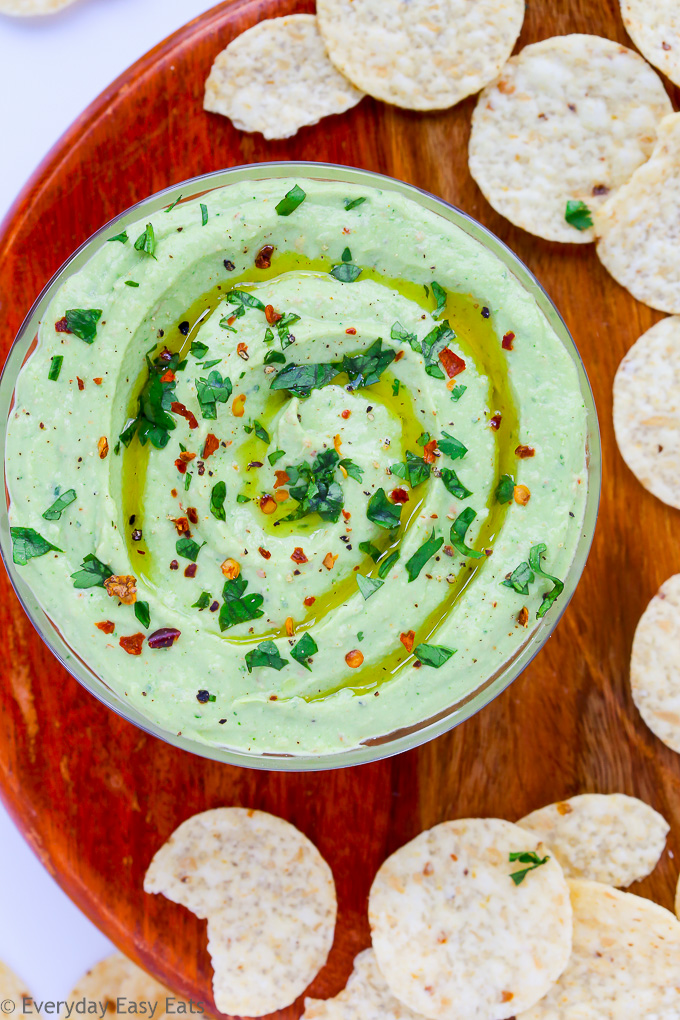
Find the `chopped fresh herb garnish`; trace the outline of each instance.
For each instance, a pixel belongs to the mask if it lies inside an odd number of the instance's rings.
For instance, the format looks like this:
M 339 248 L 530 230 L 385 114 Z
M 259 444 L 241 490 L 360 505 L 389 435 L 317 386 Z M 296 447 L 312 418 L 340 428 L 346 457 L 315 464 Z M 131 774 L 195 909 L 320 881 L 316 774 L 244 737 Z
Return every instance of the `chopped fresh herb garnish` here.
M 168 213 L 173 210 L 180 201 L 182 197 L 181 193 L 174 202 L 168 207 L 163 212 Z
M 239 577 L 226 582 L 223 589 L 223 602 L 219 615 L 219 624 L 221 632 L 239 624 L 263 616 L 264 612 L 260 608 L 264 600 L 262 595 L 258 593 L 243 594 L 249 583 L 240 575 Z
M 358 633 L 357 631 L 357 640 L 361 643 L 364 639 L 364 633 L 363 631 L 359 631 Z
M 281 520 L 292 521 L 301 519 L 314 513 L 318 513 L 322 520 L 336 522 L 339 518 L 344 502 L 343 490 L 335 478 L 335 471 L 341 460 L 334 448 L 319 452 L 311 464 L 305 462 L 285 467 L 291 487 L 289 489 L 290 496 L 298 502 L 297 508 Z
M 286 359 L 282 353 L 278 351 L 274 350 L 269 350 L 265 355 L 263 360 L 265 365 L 268 365 L 278 363 L 284 364 Z M 273 333 L 272 338 L 273 340 Z
M 264 340 L 265 343 L 271 343 L 274 339 L 274 334 L 272 329 L 269 326 L 265 329 Z
M 341 262 L 352 262 L 352 256 L 349 247 L 345 247 L 341 256 Z
M 445 431 L 442 432 L 443 439 L 438 440 L 437 446 L 440 451 L 452 460 L 461 459 L 467 454 L 468 450 L 463 443 Z
M 417 445 L 424 447 L 430 442 L 431 436 L 429 432 L 422 432 L 416 440 Z
M 48 541 L 32 528 L 18 527 L 11 527 L 10 532 L 13 545 L 13 562 L 18 565 L 24 566 L 30 559 L 42 556 L 50 551 L 64 552 Z
M 212 600 L 211 594 L 207 591 L 203 591 L 197 600 L 193 605 L 192 603 L 192 608 L 197 608 L 201 610 L 208 608 Z
M 366 577 L 360 574 L 356 575 L 358 587 L 365 601 L 380 588 L 384 584 L 384 580 L 377 578 L 372 578 Z
M 139 251 L 149 255 L 155 259 L 156 241 L 154 229 L 151 223 L 147 223 L 144 231 L 136 240 L 134 244 L 134 248 Z
M 411 488 L 415 488 L 430 477 L 431 469 L 431 465 L 425 462 L 423 458 L 417 456 L 410 451 L 406 451 L 406 461 L 390 465 L 390 469 L 393 474 L 408 481 Z
M 282 658 L 274 642 L 270 640 L 261 642 L 256 648 L 246 653 L 245 660 L 249 673 L 253 668 L 260 667 L 272 668 L 279 671 L 286 666 L 289 660 Z
M 55 355 L 51 359 L 48 375 L 48 379 L 51 381 L 57 381 L 59 377 L 64 359 L 62 355 Z
M 41 516 L 47 520 L 59 520 L 63 511 L 76 500 L 76 493 L 74 489 L 70 489 L 60 495 L 57 499 Z
M 137 416 L 127 422 L 119 438 L 127 448 L 136 433 L 142 446 L 149 440 L 156 449 L 163 449 L 169 441 L 169 433 L 176 428 L 176 422 L 170 413 L 171 407 L 176 398 L 174 374 L 181 369 L 182 365 L 179 360 L 179 354 L 174 354 L 167 358 L 164 352 L 152 362 L 147 354 L 146 359 L 149 376 L 139 396 Z M 169 374 L 170 378 L 162 381 Z
M 85 589 L 97 586 L 104 587 L 104 582 L 115 573 L 112 568 L 101 561 L 93 554 L 89 554 L 85 556 L 81 565 L 81 569 L 70 575 L 73 580 L 75 588 L 81 589 Z
M 401 342 L 408 343 L 416 353 L 421 353 L 421 346 L 416 334 L 408 332 L 399 321 L 395 321 L 391 328 L 390 337 L 394 340 Z
M 504 474 L 501 477 L 495 491 L 495 497 L 497 502 L 501 504 L 505 504 L 509 502 L 513 499 L 514 489 L 515 485 L 514 481 L 510 475 Z
M 438 551 L 444 543 L 443 537 L 435 538 L 435 532 L 433 527 L 430 537 L 420 547 L 406 563 L 405 568 L 409 576 L 409 583 L 415 580 L 419 575 L 424 566 Z
M 281 371 L 276 374 L 271 384 L 271 390 L 288 390 L 299 397 L 308 397 L 312 389 L 321 388 L 331 382 L 339 372 L 334 364 L 326 363 L 297 365 L 289 362 Z M 265 361 L 278 352 L 270 351 L 265 357 Z
M 128 235 L 126 231 L 122 231 L 122 232 L 107 239 L 108 242 L 119 242 L 125 244 L 128 240 Z
M 449 660 L 456 651 L 444 646 L 421 643 L 415 647 L 414 652 L 417 659 L 424 665 L 435 668 L 439 668 Z
M 457 402 L 466 390 L 467 386 L 461 384 L 454 386 L 451 392 L 451 399 L 455 402 Z
M 395 550 L 380 563 L 378 570 L 378 576 L 383 579 L 385 578 L 394 565 L 400 558 L 400 554 L 399 550 Z
M 456 336 L 448 322 L 444 320 L 432 329 L 423 340 L 421 344 L 421 349 L 425 362 L 425 369 L 427 374 L 435 378 L 444 379 L 445 375 L 440 366 L 439 355 Z
M 432 292 L 437 304 L 434 314 L 436 317 L 443 310 L 447 302 L 447 295 L 445 290 L 436 282 L 434 280 L 431 284 Z
M 298 208 L 301 203 L 306 199 L 306 193 L 296 183 L 294 187 L 287 192 L 284 197 L 275 207 L 277 214 L 281 216 L 288 216 Z
M 526 852 L 514 852 L 509 854 L 509 860 L 511 863 L 517 861 L 528 866 L 523 869 L 510 874 L 515 885 L 519 886 L 529 872 L 543 865 L 550 859 L 547 855 L 540 859 L 536 851 L 528 851 Z
M 582 201 L 569 200 L 566 204 L 565 216 L 565 220 L 579 231 L 583 231 L 593 226 L 593 222 L 591 212 L 588 206 Z
M 222 358 L 215 359 L 203 362 L 200 366 L 202 369 L 206 371 L 212 368 L 221 362 Z
M 209 346 L 197 340 L 193 340 L 190 349 L 189 353 L 195 357 L 199 361 L 203 359 L 208 352 Z
M 300 320 L 300 316 L 294 313 L 287 313 L 277 322 L 276 326 L 279 338 L 283 349 L 285 349 L 293 343 L 295 338 L 290 332 L 289 327 Z
M 150 624 L 150 611 L 148 602 L 137 600 L 134 604 L 134 613 L 137 620 L 146 628 L 148 628 Z
M 306 631 L 290 652 L 291 657 L 307 669 L 311 670 L 308 659 L 318 651 L 318 646 L 312 635 Z
M 472 508 L 468 507 L 463 510 L 458 516 L 451 527 L 450 536 L 451 543 L 460 554 L 470 558 L 481 558 L 484 554 L 465 545 L 465 537 L 470 526 L 476 517 L 476 513 Z
M 103 313 L 101 309 L 70 309 L 65 312 L 66 325 L 69 332 L 81 339 L 85 342 L 91 344 L 96 337 L 97 325 Z
M 344 458 L 339 461 L 339 466 L 345 469 L 348 476 L 360 483 L 361 483 L 363 474 L 363 469 L 352 460 L 349 458 Z
M 202 225 L 205 226 L 208 222 L 208 212 L 207 205 L 203 203 L 200 204 Z
M 395 397 L 399 394 L 400 386 L 400 381 L 395 378 L 392 384 L 392 393 Z
M 232 304 L 235 304 L 256 309 L 265 312 L 265 306 L 261 300 L 251 293 L 238 289 L 234 289 L 227 294 L 227 301 Z
M 195 562 L 202 546 L 193 540 L 185 537 L 176 540 L 176 550 L 178 555 L 191 561 Z
M 134 288 L 138 288 L 140 286 L 138 282 L 131 280 L 126 280 L 125 283 L 126 286 Z
M 340 282 L 349 283 L 355 282 L 361 274 L 362 269 L 350 262 L 344 262 L 333 267 L 330 273 L 330 275 Z
M 285 451 L 278 449 L 268 455 L 268 460 L 271 466 L 272 466 L 285 455 Z
M 401 505 L 394 504 L 389 501 L 383 488 L 381 487 L 372 495 L 367 504 L 366 515 L 370 521 L 385 529 L 390 530 L 399 526 L 401 514 Z
M 564 589 L 564 582 L 544 571 L 541 566 L 541 560 L 547 548 L 544 542 L 532 547 L 529 553 L 529 564 L 535 574 L 548 580 L 553 583 L 553 588 L 545 595 L 537 613 L 537 618 L 542 618 L 547 612 L 558 597 L 560 596 Z
M 248 497 L 242 494 L 238 494 L 236 498 L 237 503 L 243 504 L 247 503 L 251 501 L 250 497 Z
M 464 499 L 473 494 L 460 480 L 454 470 L 446 467 L 442 467 L 440 473 L 441 479 L 449 493 L 459 499 Z
M 271 441 L 269 435 L 259 421 L 256 421 L 252 424 L 244 425 L 244 430 L 249 434 L 254 432 L 257 437 L 268 444 Z
M 190 487 L 193 476 L 193 472 L 187 472 L 184 477 L 184 488 L 187 492 Z
M 196 379 L 197 396 L 203 418 L 207 420 L 215 420 L 217 416 L 217 403 L 226 403 L 232 392 L 232 382 L 227 376 L 223 377 L 218 371 L 212 370 L 207 379 L 202 378 Z
M 359 542 L 359 550 L 369 556 L 376 563 L 382 554 L 382 551 L 372 543 L 367 541 Z
M 344 198 L 344 208 L 348 211 L 353 209 L 357 207 L 366 201 L 366 197 L 359 197 L 354 199 Z
M 382 349 L 382 339 L 378 338 L 362 353 L 350 356 L 344 355 L 341 363 L 335 365 L 339 371 L 348 375 L 350 382 L 348 388 L 352 390 L 377 383 L 383 373 L 395 359 L 395 352 L 392 348 Z
M 219 325 L 223 330 L 229 331 L 235 334 L 239 332 L 234 326 L 230 324 L 228 317 L 222 317 L 219 321 Z M 241 312 L 243 310 L 243 306 L 239 306 Z
M 224 508 L 224 504 L 226 496 L 226 483 L 223 481 L 218 481 L 212 488 L 210 500 L 210 508 L 211 512 L 215 518 L 222 521 L 226 521 L 226 513 Z
M 517 593 L 529 595 L 529 584 L 535 580 L 535 576 L 528 562 L 522 561 L 512 572 L 509 577 L 501 581 L 502 585 L 513 588 Z

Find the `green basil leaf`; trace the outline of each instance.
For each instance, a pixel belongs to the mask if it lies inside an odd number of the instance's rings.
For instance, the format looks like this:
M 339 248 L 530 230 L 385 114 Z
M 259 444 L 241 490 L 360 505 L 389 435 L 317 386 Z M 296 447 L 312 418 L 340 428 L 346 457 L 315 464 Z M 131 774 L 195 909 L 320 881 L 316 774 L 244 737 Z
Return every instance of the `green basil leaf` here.
M 265 306 L 263 302 L 254 295 L 248 292 L 238 289 L 233 289 L 227 295 L 227 301 L 232 304 L 240 305 L 243 307 L 248 307 L 265 312 Z
M 349 262 L 344 262 L 333 267 L 330 273 L 330 275 L 340 282 L 347 283 L 355 282 L 361 274 L 362 270 L 361 268 Z
M 393 474 L 408 481 L 410 487 L 414 488 L 426 481 L 430 477 L 431 469 L 431 465 L 425 462 L 423 458 L 417 456 L 410 451 L 406 451 L 406 462 L 403 462 L 391 465 L 390 470 Z
M 378 568 L 378 577 L 385 579 L 395 563 L 399 560 L 400 556 L 399 550 L 395 550 L 381 562 Z
M 226 581 L 223 590 L 223 602 L 219 615 L 219 624 L 221 632 L 238 624 L 264 616 L 264 611 L 260 608 L 264 600 L 262 595 L 258 593 L 243 594 L 249 583 L 240 576 L 235 579 Z
M 359 550 L 372 558 L 375 563 L 378 560 L 382 554 L 381 550 L 376 547 L 373 543 L 367 541 L 359 542 Z
M 394 340 L 400 342 L 408 343 L 416 353 L 421 353 L 421 344 L 417 337 L 417 335 L 406 330 L 399 321 L 395 321 L 391 328 L 390 337 Z
M 329 363 L 297 365 L 289 362 L 281 371 L 276 374 L 270 386 L 271 390 L 287 390 L 296 395 L 303 397 L 308 396 L 312 389 L 321 388 L 331 382 L 339 374 L 336 366 Z
M 468 448 L 461 442 L 445 431 L 442 432 L 443 439 L 438 440 L 438 449 L 452 460 L 461 459 L 467 454 Z
M 421 643 L 415 647 L 414 652 L 417 659 L 424 665 L 435 668 L 439 668 L 449 660 L 456 651 L 444 646 Z
M 356 576 L 359 589 L 365 601 L 369 598 L 384 584 L 384 580 L 377 578 L 372 578 L 366 577 L 358 573 Z
M 285 659 L 281 657 L 274 642 L 270 640 L 261 642 L 256 648 L 246 653 L 245 658 L 246 665 L 250 674 L 254 668 L 261 667 L 272 668 L 279 671 L 286 666 L 289 660 Z
M 202 611 L 210 606 L 211 602 L 211 595 L 208 591 L 203 591 L 197 600 L 193 605 L 192 603 L 192 608 L 197 608 Z
M 122 231 L 122 232 L 107 239 L 108 242 L 119 242 L 125 244 L 128 240 L 128 235 L 126 231 Z
M 473 493 L 462 483 L 453 469 L 441 468 L 440 476 L 448 492 L 459 499 L 465 499 Z
M 59 377 L 64 359 L 62 355 L 55 355 L 51 359 L 48 375 L 48 379 L 51 381 L 57 381 Z
M 209 348 L 208 345 L 196 340 L 194 340 L 191 345 L 189 353 L 195 357 L 199 361 L 203 359 L 208 352 Z
M 357 207 L 366 201 L 366 197 L 359 197 L 354 199 L 344 198 L 344 208 L 348 211 L 353 209 Z
M 435 538 L 435 532 L 433 528 L 430 536 L 405 564 L 405 568 L 409 576 L 409 583 L 416 579 L 425 565 L 438 551 L 444 543 L 443 537 Z
M 136 618 L 142 626 L 148 629 L 150 622 L 150 611 L 148 602 L 137 600 L 134 604 L 134 613 Z
M 73 580 L 75 589 L 85 589 L 97 586 L 104 587 L 104 583 L 109 577 L 113 576 L 114 572 L 112 568 L 101 561 L 93 554 L 89 554 L 85 556 L 81 565 L 81 569 L 70 575 Z
M 468 507 L 461 512 L 456 519 L 451 527 L 450 538 L 451 543 L 458 552 L 462 555 L 471 558 L 480 558 L 485 554 L 467 546 L 465 542 L 465 537 L 470 526 L 476 517 L 476 513 L 472 508 Z
M 155 260 L 156 242 L 154 229 L 151 223 L 147 223 L 144 232 L 135 240 L 134 245 L 134 249 L 153 257 Z
M 582 201 L 569 200 L 566 204 L 565 215 L 565 220 L 579 231 L 583 231 L 593 226 L 593 222 L 591 212 L 588 206 Z
M 275 207 L 277 214 L 281 216 L 288 216 L 298 208 L 306 198 L 306 193 L 296 183 L 294 187 L 287 192 L 284 197 Z
M 207 225 L 209 216 L 208 213 L 207 205 L 203 203 L 200 204 L 202 226 Z
M 516 886 L 518 886 L 522 883 L 529 872 L 545 864 L 550 859 L 548 855 L 540 859 L 536 852 L 532 851 L 516 852 L 509 854 L 509 861 L 512 862 L 518 861 L 529 866 L 523 869 L 510 874 L 510 876 Z
M 548 580 L 553 583 L 553 588 L 545 595 L 537 613 L 537 618 L 542 618 L 551 607 L 556 600 L 562 593 L 564 589 L 564 582 L 548 573 L 543 570 L 541 566 L 541 560 L 546 551 L 546 546 L 544 542 L 530 548 L 529 557 L 529 564 L 535 574 Z
M 215 518 L 222 521 L 226 521 L 226 513 L 224 508 L 224 504 L 226 496 L 226 483 L 223 481 L 218 481 L 212 488 L 210 500 L 210 508 L 211 512 Z
M 500 584 L 512 588 L 518 593 L 528 595 L 529 593 L 529 584 L 535 580 L 535 576 L 528 562 L 523 561 L 513 570 L 509 577 L 505 578 Z
M 96 337 L 97 325 L 103 313 L 101 309 L 81 309 L 78 308 L 66 310 L 65 317 L 68 331 L 90 345 Z
M 436 282 L 432 280 L 431 287 L 436 303 L 436 308 L 433 314 L 436 316 L 445 308 L 447 301 L 447 295 L 445 290 Z
M 387 498 L 386 493 L 382 487 L 377 489 L 368 501 L 366 513 L 367 518 L 373 523 L 384 529 L 390 530 L 399 526 L 401 515 L 401 506 L 390 502 Z
M 311 669 L 308 659 L 318 651 L 317 643 L 309 632 L 305 632 L 300 639 L 290 651 L 290 655 L 307 670 Z
M 268 460 L 271 466 L 274 466 L 275 463 L 285 455 L 285 451 L 278 449 L 268 455 Z
M 50 551 L 64 552 L 51 543 L 32 528 L 18 527 L 10 527 L 10 533 L 13 545 L 13 562 L 21 566 L 26 565 L 29 560 L 44 555 Z
M 361 483 L 363 474 L 363 469 L 349 458 L 344 458 L 339 462 L 339 466 L 344 468 L 347 472 L 348 476 L 360 483 Z
M 344 263 L 348 263 L 352 261 L 352 256 L 349 247 L 345 247 L 341 256 L 341 261 Z
M 280 363 L 284 364 L 286 359 L 282 353 L 278 351 L 274 350 L 269 350 L 266 354 L 264 358 L 264 364 L 268 365 L 276 363 Z M 272 338 L 273 340 L 273 333 Z
M 455 402 L 457 402 L 466 390 L 467 386 L 461 384 L 454 386 L 451 392 L 451 399 Z
M 189 538 L 184 537 L 177 540 L 176 545 L 176 550 L 178 555 L 195 563 L 200 550 L 205 543 L 201 545 Z
M 495 491 L 495 499 L 500 504 L 505 504 L 509 502 L 513 499 L 515 483 L 510 475 L 504 474 L 501 477 Z
M 45 520 L 59 520 L 63 511 L 76 500 L 76 493 L 74 489 L 70 489 L 65 492 L 61 493 L 54 503 L 41 515 Z

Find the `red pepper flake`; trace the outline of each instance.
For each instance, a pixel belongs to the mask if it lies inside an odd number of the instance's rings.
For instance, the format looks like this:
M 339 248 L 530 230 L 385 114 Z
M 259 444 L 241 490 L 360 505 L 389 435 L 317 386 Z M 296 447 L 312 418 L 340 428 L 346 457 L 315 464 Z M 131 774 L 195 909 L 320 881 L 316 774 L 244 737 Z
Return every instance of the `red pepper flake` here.
M 177 498 L 178 493 L 176 488 L 172 488 L 174 489 L 171 489 L 171 495 L 173 498 Z
M 229 326 L 233 326 L 233 325 L 236 320 L 236 315 L 232 315 L 227 319 L 227 323 Z
M 347 335 L 356 335 L 357 330 L 353 327 L 349 327 L 345 331 Z
M 171 351 L 165 346 L 163 350 L 159 356 L 159 360 L 166 361 L 168 362 L 172 360 L 173 355 Z M 187 332 L 188 334 L 188 330 L 183 330 L 182 328 L 186 323 L 181 323 L 179 329 L 185 336 Z
M 239 357 L 246 361 L 249 360 L 248 350 L 247 346 L 244 342 L 240 342 L 237 346 L 237 353 Z
M 183 450 L 175 461 L 175 465 L 178 471 L 182 474 L 186 473 L 188 463 L 190 463 L 197 455 Z
M 175 373 L 169 369 L 161 377 L 161 382 L 166 383 L 175 381 Z
M 662 49 L 665 51 L 670 51 L 672 47 L 666 41 L 662 41 Z
M 193 412 L 187 409 L 183 403 L 174 400 L 171 404 L 171 411 L 176 414 L 184 418 L 188 421 L 190 429 L 195 429 L 199 427 L 199 424 Z M 162 377 L 164 381 L 166 377 Z
M 265 245 L 260 249 L 255 258 L 255 266 L 260 269 L 266 269 L 271 267 L 271 258 L 274 251 L 274 245 Z
M 64 333 L 71 334 L 72 332 L 68 327 L 68 320 L 65 316 L 55 322 L 55 330 L 60 333 Z
M 293 562 L 300 564 L 307 563 L 308 559 L 304 553 L 303 549 L 300 547 L 295 547 L 290 557 Z
M 115 626 L 113 621 L 105 620 L 107 621 L 99 621 L 94 625 L 104 633 L 109 634 L 113 633 Z
M 94 376 L 93 381 L 96 385 L 101 386 L 103 382 L 103 378 L 101 377 L 95 377 Z
M 515 455 L 521 459 L 532 458 L 535 454 L 535 449 L 529 446 L 525 445 L 519 445 L 515 450 Z
M 409 499 L 408 492 L 403 488 L 396 488 L 390 493 L 391 501 L 397 504 L 402 504 L 407 503 Z
M 426 463 L 431 464 L 435 462 L 436 456 L 435 456 L 437 449 L 437 443 L 436 439 L 432 439 L 423 447 L 423 459 Z
M 497 412 L 490 420 L 489 424 L 491 428 L 496 432 L 499 428 L 501 423 L 502 417 L 501 413 Z
M 271 304 L 265 305 L 265 313 L 267 324 L 274 325 L 283 318 L 282 313 L 277 312 Z
M 509 331 L 503 335 L 502 342 L 502 348 L 509 351 L 513 349 L 513 345 L 515 338 L 514 332 Z
M 285 470 L 276 470 L 275 472 L 276 480 L 274 486 L 276 488 L 284 485 L 291 480 L 290 479 L 289 476 Z
M 219 447 L 220 443 L 217 437 L 213 434 L 209 433 L 206 438 L 202 454 L 204 460 L 209 458 Z
M 312 596 L 308 596 L 303 600 L 303 604 L 308 607 L 310 607 L 315 603 L 316 599 L 316 598 Z
M 132 635 L 120 637 L 119 644 L 128 654 L 137 656 L 142 654 L 142 649 L 144 641 L 144 634 L 140 633 L 137 633 Z
M 102 436 L 98 441 L 97 447 L 100 459 L 104 459 L 108 456 L 109 446 L 108 441 L 106 437 Z
M 197 572 L 198 566 L 195 562 L 187 565 L 184 571 L 184 576 L 190 578 L 195 577 Z
M 394 360 L 397 362 L 403 358 L 404 354 L 404 350 L 400 350 L 396 352 Z
M 518 623 L 525 628 L 528 628 L 529 615 L 527 607 L 522 607 L 519 612 L 517 616 Z
M 271 552 L 263 547 L 258 547 L 258 551 L 265 560 L 269 560 L 271 557 Z
M 198 523 L 198 513 L 196 508 L 192 507 L 188 507 L 186 512 L 189 520 L 192 524 L 197 525 Z
M 351 519 L 351 512 L 348 511 L 344 509 L 342 511 L 342 515 L 345 521 L 347 521 Z
M 81 378 L 77 377 L 77 383 L 79 391 L 83 391 L 85 387 L 85 383 L 84 382 Z
M 177 518 L 171 518 L 172 523 L 175 525 L 178 535 L 185 535 L 190 538 L 191 534 L 189 525 L 189 521 L 187 517 L 179 517 Z
M 448 348 L 444 348 L 438 355 L 440 361 L 448 378 L 453 378 L 466 369 L 466 362 Z
M 267 515 L 271 515 L 276 511 L 277 503 L 275 499 L 270 494 L 265 494 L 260 498 L 259 503 L 260 510 Z
M 175 628 L 161 628 L 149 636 L 147 640 L 150 647 L 155 649 L 162 648 L 169 648 L 178 640 L 181 632 Z
M 350 417 L 352 411 L 348 409 L 344 409 L 341 413 L 341 417 L 346 420 Z
M 177 560 L 175 559 L 171 561 L 169 566 L 171 570 L 176 570 L 179 568 L 179 564 Z

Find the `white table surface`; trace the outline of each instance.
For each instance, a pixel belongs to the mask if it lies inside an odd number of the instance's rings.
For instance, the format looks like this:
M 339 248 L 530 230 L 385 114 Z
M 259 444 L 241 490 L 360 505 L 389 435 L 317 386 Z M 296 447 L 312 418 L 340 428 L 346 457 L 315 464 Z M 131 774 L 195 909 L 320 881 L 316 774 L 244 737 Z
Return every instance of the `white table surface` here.
M 177 28 L 214 5 L 210 0 L 80 0 L 54 16 L 35 18 L 11 18 L 0 14 L 0 135 L 4 157 L 0 161 L 0 220 L 38 163 L 82 109 L 133 61 Z M 64 999 L 80 976 L 113 948 L 106 938 L 80 913 L 38 862 L 0 804 L 0 958 L 19 974 L 38 1001 Z

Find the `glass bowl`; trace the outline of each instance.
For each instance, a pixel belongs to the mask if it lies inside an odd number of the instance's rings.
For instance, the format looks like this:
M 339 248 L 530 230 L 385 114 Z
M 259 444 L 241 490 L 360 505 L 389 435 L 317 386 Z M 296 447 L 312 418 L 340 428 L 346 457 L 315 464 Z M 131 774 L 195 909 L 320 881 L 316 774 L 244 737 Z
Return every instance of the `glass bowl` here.
M 358 747 L 320 755 L 292 755 L 273 753 L 251 753 L 208 744 L 164 730 L 128 704 L 87 666 L 44 611 L 13 563 L 8 514 L 4 504 L 0 516 L 0 552 L 16 594 L 39 635 L 70 674 L 104 705 L 145 731 L 183 750 L 227 764 L 270 770 L 295 771 L 318 770 L 356 765 L 394 755 L 429 741 L 471 717 L 504 690 L 523 671 L 551 635 L 576 588 L 588 556 L 596 524 L 601 480 L 601 448 L 596 410 L 590 386 L 581 358 L 560 314 L 536 278 L 508 247 L 473 218 L 428 192 L 389 177 L 364 170 L 323 163 L 284 161 L 236 167 L 197 177 L 164 190 L 135 205 L 100 228 L 58 270 L 33 305 L 10 350 L 0 380 L 0 469 L 5 492 L 4 464 L 8 415 L 11 409 L 16 378 L 35 340 L 39 323 L 52 298 L 68 276 L 79 270 L 112 233 L 155 213 L 182 197 L 184 201 L 196 201 L 207 192 L 244 181 L 294 177 L 302 181 L 314 179 L 361 185 L 398 193 L 452 222 L 496 256 L 532 298 L 575 363 L 587 418 L 587 454 L 588 490 L 581 535 L 567 575 L 559 609 L 543 618 L 513 655 L 476 690 L 443 711 L 412 726 L 365 742 Z

